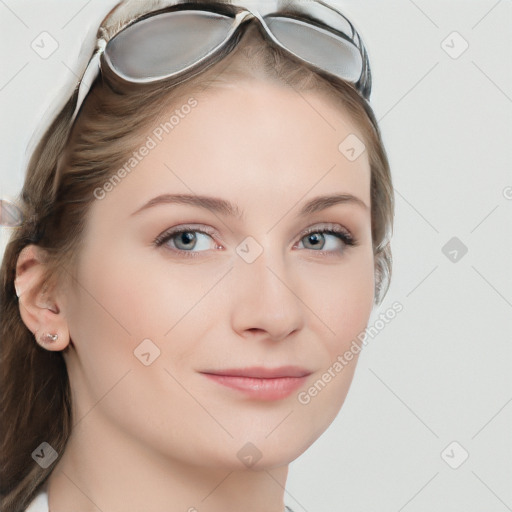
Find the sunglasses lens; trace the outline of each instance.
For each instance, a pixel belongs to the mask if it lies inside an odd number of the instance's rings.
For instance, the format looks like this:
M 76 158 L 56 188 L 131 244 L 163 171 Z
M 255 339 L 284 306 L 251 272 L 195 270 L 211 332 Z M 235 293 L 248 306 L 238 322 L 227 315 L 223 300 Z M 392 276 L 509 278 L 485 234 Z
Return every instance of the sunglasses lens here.
M 320 68 L 351 82 L 357 82 L 362 74 L 363 64 L 360 51 L 354 44 L 323 29 L 296 19 L 273 16 L 264 18 L 268 27 L 278 42 L 297 56 Z
M 145 82 L 170 76 L 183 71 L 195 64 L 226 40 L 233 25 L 233 18 L 225 15 L 204 11 L 174 11 L 147 18 L 128 27 L 116 35 L 109 43 L 105 56 L 110 65 L 121 76 L 133 81 Z

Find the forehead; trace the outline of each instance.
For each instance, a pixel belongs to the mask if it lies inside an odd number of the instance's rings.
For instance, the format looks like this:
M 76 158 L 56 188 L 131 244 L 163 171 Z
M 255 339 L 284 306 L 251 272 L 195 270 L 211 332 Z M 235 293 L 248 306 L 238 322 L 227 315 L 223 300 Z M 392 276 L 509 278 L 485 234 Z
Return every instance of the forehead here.
M 370 205 L 370 170 L 367 153 L 363 151 L 356 159 L 346 157 L 347 141 L 359 141 L 362 145 L 363 135 L 341 106 L 320 93 L 299 91 L 283 85 L 255 80 L 217 85 L 207 90 L 182 96 L 143 134 L 141 147 L 150 144 L 152 148 L 110 195 L 113 200 L 128 201 L 140 204 L 161 193 L 191 193 L 224 197 L 235 203 L 253 204 L 255 208 L 266 205 L 275 207 L 283 199 L 297 200 L 302 197 L 310 197 L 327 193 L 351 193 Z
M 365 185 L 369 184 L 369 164 L 367 152 L 363 151 L 359 159 L 352 160 L 347 157 L 345 140 L 351 141 L 363 147 L 364 135 L 356 125 L 341 104 L 318 92 L 305 92 L 274 83 L 256 80 L 225 84 L 181 99 L 181 106 L 192 96 L 197 105 L 181 117 L 179 122 L 163 139 L 149 156 L 179 165 L 185 161 L 194 166 L 186 166 L 189 171 L 203 169 L 210 173 L 214 171 L 211 166 L 216 163 L 215 173 L 218 177 L 223 170 L 237 168 L 237 174 L 247 177 L 265 175 L 273 183 L 289 178 L 284 171 L 294 169 L 295 180 L 300 180 L 301 170 L 320 173 L 335 165 L 338 171 L 337 176 Z M 172 111 L 163 116 L 162 121 L 169 120 Z

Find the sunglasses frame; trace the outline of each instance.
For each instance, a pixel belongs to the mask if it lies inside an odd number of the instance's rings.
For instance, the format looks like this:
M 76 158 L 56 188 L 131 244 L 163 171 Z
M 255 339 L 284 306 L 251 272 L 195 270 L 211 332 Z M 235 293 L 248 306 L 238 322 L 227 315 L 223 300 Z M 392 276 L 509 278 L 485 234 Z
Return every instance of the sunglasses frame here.
M 131 84 L 152 84 L 175 78 L 174 86 L 198 74 L 226 57 L 236 46 L 245 30 L 251 22 L 257 21 L 258 28 L 270 43 L 285 52 L 300 63 L 310 66 L 319 74 L 325 74 L 347 81 L 354 85 L 364 99 L 368 101 L 371 93 L 371 73 L 367 52 L 361 38 L 350 21 L 340 11 L 320 0 L 314 0 L 314 6 L 323 9 L 325 13 L 339 17 L 338 21 L 343 22 L 352 33 L 346 35 L 345 30 L 337 29 L 323 21 L 310 9 L 299 6 L 288 5 L 286 8 L 261 15 L 259 11 L 231 3 L 217 2 L 190 2 L 186 0 L 177 0 L 175 4 L 143 14 L 125 25 L 107 41 L 99 38 L 97 49 L 90 60 L 79 86 L 77 101 L 71 122 L 74 121 L 96 77 L 101 73 L 112 73 L 116 79 Z M 117 37 L 134 25 L 157 16 L 173 12 L 196 11 L 233 17 L 233 23 L 223 40 L 197 61 L 176 72 L 152 78 L 139 78 L 129 77 L 116 68 L 109 51 Z M 302 57 L 281 43 L 275 36 L 265 20 L 277 17 L 282 17 L 305 23 L 323 32 L 346 41 L 354 47 L 361 54 L 361 72 L 358 81 L 348 80 L 342 76 L 318 66 Z

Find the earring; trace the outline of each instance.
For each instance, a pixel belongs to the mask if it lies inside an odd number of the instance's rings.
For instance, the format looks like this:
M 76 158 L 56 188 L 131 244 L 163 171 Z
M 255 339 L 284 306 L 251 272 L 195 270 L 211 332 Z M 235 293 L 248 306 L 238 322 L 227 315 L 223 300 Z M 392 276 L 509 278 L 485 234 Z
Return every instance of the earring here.
M 57 333 L 53 334 L 49 333 L 44 333 L 40 336 L 36 334 L 36 338 L 40 343 L 44 345 L 48 343 L 54 342 L 58 339 L 58 335 Z

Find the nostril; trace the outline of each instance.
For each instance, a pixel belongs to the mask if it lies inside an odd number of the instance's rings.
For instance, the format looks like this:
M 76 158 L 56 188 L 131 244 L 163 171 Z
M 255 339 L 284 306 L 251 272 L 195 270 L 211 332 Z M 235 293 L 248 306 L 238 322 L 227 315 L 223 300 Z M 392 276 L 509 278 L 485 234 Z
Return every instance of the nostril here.
M 263 329 L 257 328 L 248 328 L 250 329 L 246 329 L 249 331 L 258 333 L 259 332 L 263 332 Z

